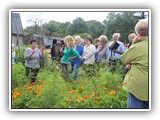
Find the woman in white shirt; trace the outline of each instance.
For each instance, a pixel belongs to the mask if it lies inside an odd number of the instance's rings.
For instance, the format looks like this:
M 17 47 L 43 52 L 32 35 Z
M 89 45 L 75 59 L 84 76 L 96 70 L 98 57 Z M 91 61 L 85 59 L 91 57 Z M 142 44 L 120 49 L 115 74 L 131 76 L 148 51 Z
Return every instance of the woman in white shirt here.
M 92 77 L 95 72 L 94 64 L 95 60 L 95 56 L 96 50 L 95 46 L 91 43 L 93 43 L 93 38 L 91 36 L 87 36 L 85 40 L 86 44 L 84 47 L 84 51 L 82 56 L 82 60 L 84 65 L 83 64 L 83 69 L 85 72 L 85 76 Z
M 94 45 L 92 44 L 93 42 L 93 38 L 90 36 L 88 36 L 88 38 L 87 36 L 85 40 L 86 44 L 84 47 L 84 51 L 82 57 L 83 62 L 84 60 L 84 64 L 94 64 L 95 60 L 95 55 L 96 49 Z

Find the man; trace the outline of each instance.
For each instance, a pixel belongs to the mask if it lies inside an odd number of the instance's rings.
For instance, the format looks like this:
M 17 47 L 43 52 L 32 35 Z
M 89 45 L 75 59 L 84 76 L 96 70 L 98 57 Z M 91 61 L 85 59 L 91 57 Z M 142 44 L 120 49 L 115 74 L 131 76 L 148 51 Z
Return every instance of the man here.
M 119 60 L 118 59 L 120 58 L 121 54 L 123 54 L 125 52 L 125 48 L 123 43 L 119 41 L 120 35 L 120 33 L 114 33 L 113 36 L 113 41 L 108 44 L 109 49 L 110 47 L 110 53 L 109 51 L 110 55 L 109 56 L 110 60 L 113 59 Z

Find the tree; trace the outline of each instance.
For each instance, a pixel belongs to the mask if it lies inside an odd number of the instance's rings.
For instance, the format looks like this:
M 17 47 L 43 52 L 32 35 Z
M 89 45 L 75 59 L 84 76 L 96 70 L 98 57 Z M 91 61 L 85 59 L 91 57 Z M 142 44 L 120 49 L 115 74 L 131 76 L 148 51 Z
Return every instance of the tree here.
M 94 38 L 96 38 L 100 36 L 101 35 L 102 35 L 104 28 L 103 24 L 98 21 L 94 20 L 90 20 L 92 21 L 88 21 L 86 22 L 87 28 L 87 32 Z
M 87 32 L 87 28 L 86 23 L 82 18 L 78 17 L 79 18 L 74 19 L 72 24 L 71 33 L 74 34 L 78 34 Z
M 44 30 L 42 24 L 43 26 L 44 19 L 41 15 L 41 13 L 35 13 L 34 15 L 30 16 L 30 19 L 29 17 L 28 21 L 33 23 L 34 25 L 34 33 L 37 34 L 42 35 L 42 39 L 40 39 L 40 40 L 39 43 L 40 41 L 40 46 L 44 46 L 44 40 L 43 36 L 45 31 Z
M 138 21 L 139 20 L 135 15 L 136 12 L 122 12 L 114 13 L 116 12 L 112 13 L 112 11 L 103 22 L 103 23 L 105 26 L 104 34 L 106 34 L 109 39 L 112 39 L 112 35 L 117 32 L 121 34 L 120 42 L 121 41 L 126 43 L 127 41 L 128 43 L 128 35 L 133 32 L 134 32 L 134 29 L 135 25 Z
M 60 31 L 63 35 L 64 38 L 66 35 L 71 35 L 72 25 L 70 22 L 64 22 L 66 23 L 62 23 L 60 26 Z

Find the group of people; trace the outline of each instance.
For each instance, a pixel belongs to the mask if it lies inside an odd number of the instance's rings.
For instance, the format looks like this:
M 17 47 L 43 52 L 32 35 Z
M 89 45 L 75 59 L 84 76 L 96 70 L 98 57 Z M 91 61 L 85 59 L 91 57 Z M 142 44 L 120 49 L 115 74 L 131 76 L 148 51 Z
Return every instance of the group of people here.
M 148 93 L 148 55 L 148 20 L 140 20 L 135 27 L 135 33 L 128 34 L 129 43 L 126 49 L 124 45 L 120 40 L 119 42 L 120 34 L 115 32 L 113 35 L 113 40 L 107 45 L 107 36 L 103 35 L 99 36 L 99 38 L 95 39 L 95 46 L 93 43 L 93 39 L 90 35 L 85 38 L 85 45 L 83 45 L 83 41 L 81 37 L 77 36 L 73 37 L 69 35 L 64 38 L 64 47 L 62 47 L 62 42 L 57 40 L 55 47 L 57 51 L 54 49 L 50 50 L 52 54 L 54 50 L 54 55 L 52 55 L 52 60 L 56 60 L 60 62 L 62 71 L 66 75 L 64 78 L 72 71 L 72 80 L 76 82 L 79 69 L 79 67 L 83 64 L 89 67 L 96 63 L 101 63 L 105 66 L 109 67 L 108 63 L 113 59 L 116 60 L 120 60 L 126 67 L 128 71 L 125 76 L 123 88 L 129 92 L 128 97 L 128 101 L 127 108 L 149 108 Z M 43 57 L 43 53 L 36 47 L 36 43 L 35 39 L 30 41 L 31 47 L 25 50 L 25 55 L 26 77 L 31 73 L 35 76 L 31 78 L 31 82 L 35 82 L 40 66 L 39 63 L 39 59 Z M 68 70 L 70 63 L 72 67 L 71 71 Z

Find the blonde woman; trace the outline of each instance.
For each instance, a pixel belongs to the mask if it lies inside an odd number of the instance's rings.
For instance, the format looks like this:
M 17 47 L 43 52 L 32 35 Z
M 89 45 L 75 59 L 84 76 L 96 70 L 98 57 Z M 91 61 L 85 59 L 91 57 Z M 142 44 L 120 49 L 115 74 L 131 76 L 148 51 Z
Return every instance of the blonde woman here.
M 109 61 L 109 48 L 106 43 L 107 43 L 107 36 L 103 35 L 102 34 L 99 38 L 99 45 L 97 49 L 97 51 L 96 55 L 97 53 L 96 57 L 97 55 L 96 62 L 99 63 L 105 63 L 107 65 Z
M 127 108 L 141 108 L 145 109 L 146 107 L 148 110 L 149 106 L 148 95 L 149 95 L 148 90 L 148 52 L 148 21 L 146 20 L 140 20 L 136 25 L 135 27 L 135 31 L 137 35 L 133 41 L 133 43 L 131 47 L 120 57 L 121 62 L 125 65 L 127 65 L 129 70 L 126 75 L 124 80 L 124 84 L 123 88 L 127 91 L 129 92 L 128 97 L 128 101 Z
M 62 73 L 65 75 L 62 77 L 66 78 L 68 75 L 70 71 L 69 70 L 70 61 L 74 55 L 74 59 L 76 56 L 76 58 L 80 58 L 80 57 L 79 53 L 75 50 L 74 45 L 74 38 L 71 36 L 69 35 L 64 38 L 65 47 L 63 52 L 63 56 L 61 61 Z

